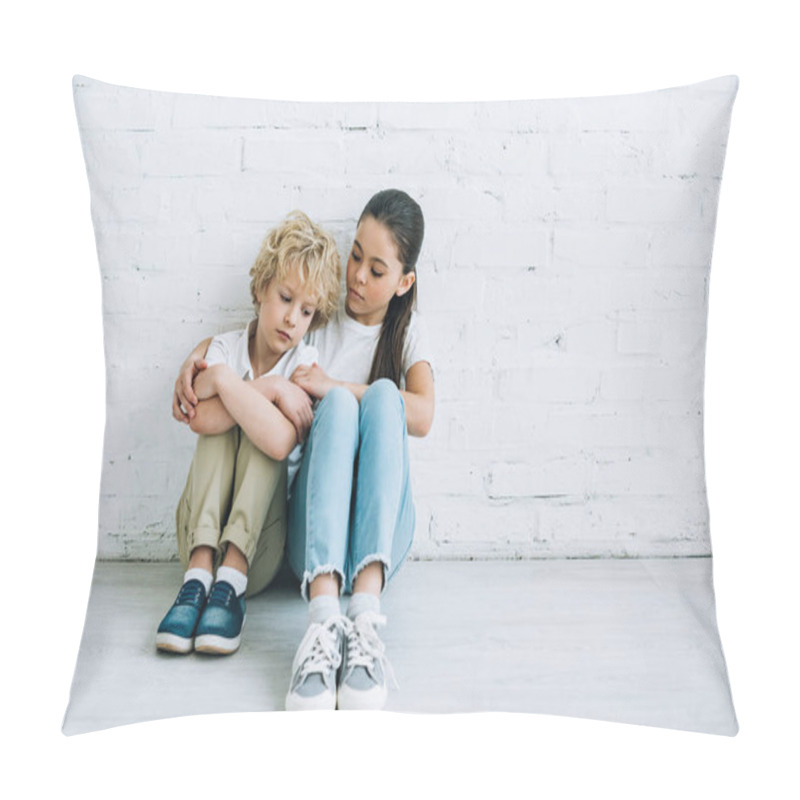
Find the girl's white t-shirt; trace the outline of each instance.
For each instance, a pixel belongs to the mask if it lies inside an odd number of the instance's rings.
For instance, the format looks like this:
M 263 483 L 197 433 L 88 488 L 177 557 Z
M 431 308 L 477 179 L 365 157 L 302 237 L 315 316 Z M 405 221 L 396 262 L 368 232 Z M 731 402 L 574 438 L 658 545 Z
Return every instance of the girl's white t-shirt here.
M 318 363 L 331 378 L 351 383 L 367 384 L 381 329 L 381 323 L 369 326 L 357 322 L 348 316 L 343 307 L 324 327 L 308 333 L 305 340 L 319 351 Z M 434 370 L 434 364 L 424 325 L 418 313 L 412 312 L 404 342 L 401 389 L 405 389 L 405 374 L 412 365 L 421 361 L 427 362 Z
M 255 321 L 242 330 L 237 330 L 217 335 L 212 340 L 208 348 L 205 359 L 209 366 L 221 363 L 228 365 L 243 380 L 254 380 L 249 353 L 250 332 Z M 302 341 L 297 346 L 286 352 L 266 375 L 280 375 L 289 379 L 299 365 L 310 365 L 320 360 L 317 348 Z M 302 457 L 302 445 L 298 444 L 287 458 L 288 472 L 288 486 L 290 490 Z

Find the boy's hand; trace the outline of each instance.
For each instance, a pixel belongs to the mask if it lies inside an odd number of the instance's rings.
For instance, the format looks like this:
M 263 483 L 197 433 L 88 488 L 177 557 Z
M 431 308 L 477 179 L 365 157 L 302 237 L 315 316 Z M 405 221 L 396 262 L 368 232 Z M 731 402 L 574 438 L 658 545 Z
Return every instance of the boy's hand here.
M 307 392 L 284 378 L 275 382 L 274 404 L 294 426 L 299 444 L 304 441 L 313 422 L 313 412 L 311 399 Z
M 326 395 L 328 391 L 336 385 L 334 381 L 330 378 L 318 364 L 316 363 L 310 366 L 302 365 L 296 368 L 290 379 L 292 383 L 304 390 L 313 397 L 320 399 Z
M 207 368 L 207 362 L 203 359 L 195 359 L 189 358 L 183 364 L 175 384 L 172 407 L 173 417 L 180 422 L 188 423 L 195 417 L 198 400 L 193 388 L 193 383 L 197 375 Z

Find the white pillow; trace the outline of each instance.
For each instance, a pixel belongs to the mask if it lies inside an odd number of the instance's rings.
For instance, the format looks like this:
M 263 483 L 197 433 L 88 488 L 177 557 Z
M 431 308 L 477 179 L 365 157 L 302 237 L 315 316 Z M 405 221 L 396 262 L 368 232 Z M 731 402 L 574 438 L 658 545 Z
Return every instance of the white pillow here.
M 427 231 L 418 270 L 419 306 L 436 354 L 437 415 L 431 435 L 410 446 L 418 525 L 412 555 L 421 559 L 704 559 L 701 573 L 707 598 L 709 660 L 718 664 L 715 721 L 662 723 L 731 734 L 737 729 L 714 618 L 703 447 L 703 385 L 709 274 L 718 199 L 736 78 L 725 77 L 691 86 L 629 96 L 535 101 L 452 103 L 294 103 L 149 92 L 75 77 L 75 102 L 89 180 L 103 289 L 107 406 L 98 545 L 98 560 L 165 561 L 175 559 L 174 510 L 191 458 L 193 435 L 170 418 L 170 397 L 178 366 L 197 340 L 245 323 L 251 314 L 246 275 L 265 231 L 296 207 L 334 232 L 345 256 L 361 209 L 373 192 L 394 185 L 421 202 Z M 81 730 L 79 701 L 74 690 L 69 714 Z M 585 712 L 559 705 L 554 712 L 594 715 L 589 702 Z

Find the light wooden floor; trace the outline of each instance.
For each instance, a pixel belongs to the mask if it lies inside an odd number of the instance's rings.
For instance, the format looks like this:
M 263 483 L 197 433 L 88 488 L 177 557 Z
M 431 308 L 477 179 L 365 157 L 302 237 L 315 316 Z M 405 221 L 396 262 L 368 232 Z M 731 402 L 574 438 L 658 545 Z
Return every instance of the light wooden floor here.
M 387 710 L 409 712 L 519 711 L 572 716 L 722 734 L 735 734 L 736 724 L 716 628 L 709 559 L 656 559 L 652 560 L 607 560 L 408 562 L 401 568 L 384 594 L 382 604 L 390 622 L 382 633 L 400 688 L 391 692 Z M 293 656 L 306 625 L 306 607 L 292 578 L 284 572 L 268 591 L 248 601 L 247 621 L 240 651 L 229 657 L 164 655 L 154 649 L 155 628 L 174 598 L 182 572 L 177 564 L 97 563 L 64 731 L 68 735 L 136 722 L 189 714 L 282 710 Z

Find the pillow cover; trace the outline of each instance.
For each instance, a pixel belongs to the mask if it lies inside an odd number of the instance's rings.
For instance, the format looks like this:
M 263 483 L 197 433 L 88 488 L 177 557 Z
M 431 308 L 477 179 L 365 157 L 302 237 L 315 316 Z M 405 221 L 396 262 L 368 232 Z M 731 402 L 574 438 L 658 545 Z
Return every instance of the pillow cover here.
M 393 625 L 386 639 L 403 688 L 391 695 L 389 709 L 423 711 L 512 710 L 569 715 L 725 734 L 738 730 L 715 618 L 703 451 L 703 385 L 709 274 L 718 198 L 736 77 L 631 96 L 534 101 L 454 103 L 296 103 L 149 92 L 75 77 L 74 95 L 88 177 L 103 292 L 107 404 L 95 577 L 64 730 L 73 733 L 179 714 L 281 709 L 294 650 L 306 612 L 296 587 L 284 576 L 248 606 L 249 639 L 235 656 L 221 661 L 160 657 L 152 646 L 155 627 L 172 598 L 178 575 L 174 514 L 194 448 L 194 434 L 170 418 L 171 391 L 181 362 L 198 340 L 246 324 L 252 313 L 247 274 L 266 230 L 297 208 L 333 232 L 345 256 L 362 206 L 379 188 L 400 187 L 418 200 L 425 214 L 426 236 L 418 268 L 419 306 L 436 355 L 436 419 L 429 437 L 410 441 L 417 520 L 412 558 L 385 594 Z M 447 667 L 433 676 L 418 667 L 423 649 L 437 649 Z M 214 690 L 224 675 L 243 687 L 234 695 Z M 437 623 L 421 612 L 433 602 L 442 612 Z

